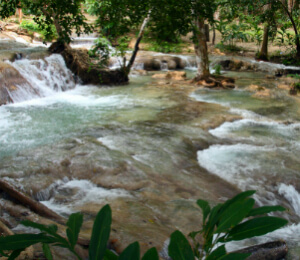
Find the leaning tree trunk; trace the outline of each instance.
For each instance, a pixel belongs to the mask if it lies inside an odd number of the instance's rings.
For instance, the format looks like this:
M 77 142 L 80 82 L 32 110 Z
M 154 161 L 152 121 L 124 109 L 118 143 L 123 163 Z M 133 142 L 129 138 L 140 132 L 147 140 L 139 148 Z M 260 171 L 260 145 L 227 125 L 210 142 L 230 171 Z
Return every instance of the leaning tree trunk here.
M 209 67 L 208 50 L 206 40 L 205 27 L 204 18 L 200 17 L 199 17 L 195 20 L 194 41 L 194 47 L 196 56 L 197 64 L 197 73 L 196 78 L 199 79 L 205 79 L 209 77 L 210 76 Z
M 144 20 L 142 25 L 136 42 L 134 48 L 134 50 L 128 64 L 126 68 L 126 74 L 128 75 L 130 73 L 131 67 L 132 67 L 139 49 L 139 44 L 143 37 L 145 29 L 150 19 L 151 11 L 150 9 L 149 11 L 146 18 Z
M 260 52 L 258 56 L 258 59 L 267 61 L 268 59 L 268 41 L 269 37 L 268 36 L 269 30 L 269 26 L 268 24 L 264 26 L 264 32 L 262 46 Z

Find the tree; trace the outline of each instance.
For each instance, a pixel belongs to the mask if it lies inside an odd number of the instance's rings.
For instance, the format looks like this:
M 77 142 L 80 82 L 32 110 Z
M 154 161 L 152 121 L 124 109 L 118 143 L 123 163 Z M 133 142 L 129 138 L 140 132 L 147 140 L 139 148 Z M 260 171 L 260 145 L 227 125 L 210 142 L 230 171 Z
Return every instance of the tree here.
M 198 79 L 208 78 L 210 76 L 208 56 L 204 24 L 205 20 L 213 21 L 213 15 L 218 5 L 216 0 L 208 2 L 203 0 L 184 0 L 180 1 L 174 0 L 151 0 L 147 1 L 117 0 L 102 1 L 88 0 L 89 8 L 92 12 L 94 14 L 98 16 L 97 24 L 102 28 L 102 32 L 106 33 L 109 31 L 111 38 L 128 32 L 131 27 L 138 26 L 147 16 L 151 23 L 151 30 L 155 31 L 167 24 L 172 26 L 173 35 L 174 34 L 186 35 L 189 31 L 193 33 L 193 41 L 197 58 L 198 69 L 197 74 Z M 151 16 L 147 15 L 151 9 Z
M 6 18 L 13 14 L 18 4 L 20 3 L 22 8 L 26 9 L 34 16 L 33 20 L 41 27 L 39 28 L 46 30 L 46 38 L 51 39 L 53 36 L 53 32 L 51 26 L 54 25 L 58 36 L 58 40 L 63 42 L 70 43 L 71 39 L 72 30 L 74 30 L 78 35 L 82 33 L 87 33 L 91 32 L 91 25 L 87 24 L 85 16 L 82 14 L 81 7 L 82 0 L 63 0 L 65 1 L 57 0 L 8 0 L 4 1 L 1 1 L 0 8 L 0 18 Z

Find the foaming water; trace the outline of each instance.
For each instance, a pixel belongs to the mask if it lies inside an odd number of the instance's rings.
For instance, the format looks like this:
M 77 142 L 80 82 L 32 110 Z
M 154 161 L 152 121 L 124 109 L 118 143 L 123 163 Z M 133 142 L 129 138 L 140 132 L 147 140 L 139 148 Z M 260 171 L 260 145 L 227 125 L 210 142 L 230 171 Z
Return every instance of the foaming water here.
M 76 136 L 80 130 L 86 127 L 84 124 L 91 120 L 96 123 L 97 119 L 101 120 L 105 123 L 109 114 L 111 109 L 124 109 L 127 107 L 131 107 L 133 102 L 125 95 L 121 94 L 100 96 L 95 94 L 96 88 L 87 86 L 83 87 L 78 86 L 77 88 L 66 92 L 55 92 L 51 95 L 43 98 L 37 98 L 1 107 L 0 108 L 1 113 L 0 126 L 0 157 L 8 155 L 24 149 L 45 144 L 68 137 Z
M 300 126 L 297 105 L 292 99 L 276 97 L 260 98 L 252 97 L 252 93 L 248 92 L 244 89 L 228 91 L 201 90 L 193 93 L 192 97 L 199 101 L 220 104 L 229 108 L 230 113 L 241 115 L 243 119 L 225 123 L 214 129 L 209 130 L 210 134 L 218 138 L 223 139 L 232 144 L 223 144 L 213 145 L 206 149 L 197 152 L 198 164 L 212 173 L 244 190 L 253 189 L 257 191 L 254 197 L 259 206 L 281 204 L 291 210 L 281 214 L 286 218 L 292 223 L 285 227 L 261 237 L 254 238 L 244 241 L 225 244 L 228 251 L 233 251 L 251 245 L 282 239 L 286 240 L 291 248 L 297 248 L 300 244 L 300 224 L 292 224 L 294 222 L 298 223 L 300 219 L 300 195 L 296 188 L 299 181 L 300 160 L 297 155 L 300 151 Z M 252 84 L 250 80 L 243 80 L 242 85 Z M 260 64 L 265 67 L 270 64 Z M 275 66 L 277 70 L 282 66 Z
M 287 185 L 283 183 L 281 185 L 280 183 L 278 190 L 280 195 L 282 195 L 289 201 L 296 213 L 300 216 L 300 196 L 299 192 L 295 189 L 295 187 L 291 185 Z
M 42 198 L 46 198 L 48 199 L 40 202 L 45 205 L 51 209 L 63 215 L 65 214 L 67 215 L 78 210 L 77 208 L 85 205 L 91 203 L 103 204 L 103 203 L 117 198 L 124 197 L 131 197 L 130 193 L 122 189 L 106 189 L 98 186 L 88 180 L 80 180 L 76 179 L 70 180 L 65 179 L 57 182 L 44 191 L 41 191 L 38 197 Z M 60 201 L 61 193 L 65 197 L 64 201 Z
M 10 64 L 18 70 L 21 74 L 42 97 L 54 94 L 56 92 L 66 91 L 75 87 L 75 82 L 72 74 L 66 66 L 62 56 L 57 54 L 54 54 L 42 60 L 26 60 L 28 59 L 17 60 Z M 32 97 L 28 98 L 22 93 L 25 100 L 31 99 Z M 16 101 L 20 102 L 20 98 Z

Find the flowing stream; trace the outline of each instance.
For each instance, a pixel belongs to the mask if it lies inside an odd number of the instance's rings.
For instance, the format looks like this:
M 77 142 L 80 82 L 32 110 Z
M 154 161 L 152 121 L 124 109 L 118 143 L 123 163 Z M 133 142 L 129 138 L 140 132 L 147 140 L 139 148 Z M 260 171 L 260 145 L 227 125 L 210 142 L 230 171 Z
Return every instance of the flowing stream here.
M 300 193 L 299 176 L 300 164 L 300 120 L 299 101 L 282 93 L 277 87 L 274 80 L 266 79 L 263 73 L 238 72 L 226 74 L 236 78 L 238 88 L 230 91 L 196 89 L 184 83 L 159 82 L 149 76 L 132 76 L 129 85 L 117 87 L 103 87 L 75 85 L 73 77 L 66 68 L 61 56 L 53 55 L 43 60 L 33 61 L 22 59 L 11 63 L 38 91 L 39 95 L 16 97 L 15 103 L 0 107 L 0 176 L 18 187 L 60 214 L 66 216 L 73 212 L 80 211 L 84 213 L 88 231 L 96 212 L 107 203 L 111 205 L 113 213 L 113 225 L 112 236 L 121 241 L 121 248 L 136 240 L 140 241 L 142 249 L 157 245 L 160 250 L 172 231 L 179 229 L 186 233 L 199 229 L 200 210 L 195 204 L 195 199 L 202 198 L 213 204 L 231 197 L 240 190 L 255 189 L 257 203 L 263 205 L 283 205 L 290 210 L 282 215 L 290 220 L 289 226 L 261 238 L 229 245 L 228 249 L 233 250 L 239 247 L 281 238 L 287 240 L 291 251 L 290 258 L 300 255 Z M 251 84 L 271 87 L 272 95 L 267 98 L 256 98 L 246 88 Z M 195 72 L 189 71 L 190 77 Z

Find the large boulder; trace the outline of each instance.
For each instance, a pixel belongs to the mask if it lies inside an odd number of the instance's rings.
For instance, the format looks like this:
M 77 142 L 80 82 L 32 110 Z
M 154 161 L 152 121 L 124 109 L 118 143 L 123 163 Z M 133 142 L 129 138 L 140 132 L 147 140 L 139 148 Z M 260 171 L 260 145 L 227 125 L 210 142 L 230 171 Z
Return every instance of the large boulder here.
M 259 67 L 255 64 L 250 62 L 238 60 L 236 59 L 225 59 L 227 60 L 222 60 L 218 63 L 224 70 L 237 71 L 256 71 L 258 68 Z
M 38 96 L 39 94 L 30 84 L 15 68 L 8 64 L 3 62 L 0 62 L 0 105 L 4 105 L 8 103 L 12 103 L 16 101 L 19 101 L 24 100 L 24 95 L 27 95 Z
M 170 70 L 183 69 L 188 66 L 191 66 L 191 64 L 195 66 L 196 65 L 195 58 L 192 57 L 184 59 L 178 56 L 168 55 L 161 55 L 145 54 L 141 54 L 136 57 L 135 64 L 139 65 L 143 64 L 143 69 L 149 71 L 154 71 L 166 69 Z
M 53 53 L 60 53 L 63 57 L 66 63 L 66 65 L 75 75 L 79 77 L 83 84 L 108 85 L 114 85 L 123 84 L 128 82 L 128 76 L 124 71 L 120 70 L 111 70 L 107 69 L 99 68 L 99 66 L 93 64 L 88 54 L 87 50 L 83 49 L 73 49 L 70 47 L 68 45 L 56 42 L 49 47 L 49 51 Z

